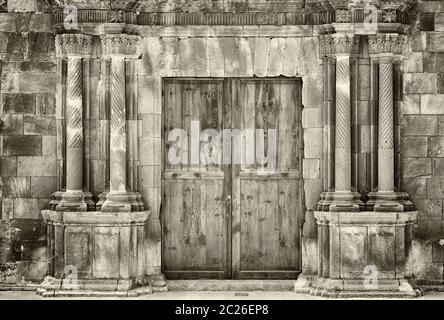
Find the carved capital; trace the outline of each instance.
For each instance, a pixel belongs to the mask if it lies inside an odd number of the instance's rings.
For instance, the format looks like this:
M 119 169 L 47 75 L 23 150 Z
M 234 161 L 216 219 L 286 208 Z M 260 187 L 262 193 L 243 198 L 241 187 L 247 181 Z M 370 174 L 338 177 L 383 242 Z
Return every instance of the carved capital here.
M 92 37 L 87 35 L 79 34 L 60 34 L 62 35 L 57 35 L 55 40 L 56 46 L 56 53 L 59 58 L 62 58 L 70 56 L 86 57 L 91 55 L 92 51 Z
M 343 54 L 353 55 L 359 53 L 359 48 L 360 38 L 358 35 L 342 34 L 332 34 L 330 35 L 324 35 L 320 36 L 320 44 L 321 56 L 325 56 Z
M 142 54 L 141 45 L 141 37 L 135 35 L 119 34 L 108 34 L 101 37 L 102 45 L 102 52 L 105 57 L 122 56 L 126 58 L 137 58 Z
M 390 53 L 391 54 L 402 54 L 406 43 L 407 43 L 407 37 L 403 35 L 393 34 L 376 34 L 374 35 L 369 35 L 369 53 L 373 55 L 378 55 Z

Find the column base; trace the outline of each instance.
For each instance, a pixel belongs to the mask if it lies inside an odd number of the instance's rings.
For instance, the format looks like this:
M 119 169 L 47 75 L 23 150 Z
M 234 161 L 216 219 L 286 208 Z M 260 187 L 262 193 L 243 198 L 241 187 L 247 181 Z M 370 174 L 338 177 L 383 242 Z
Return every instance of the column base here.
M 365 209 L 365 204 L 361 199 L 361 195 L 356 192 L 323 192 L 321 195 L 321 199 L 317 205 L 319 211 L 344 212 L 344 211 L 351 212 L 356 212 L 361 211 Z
M 106 196 L 106 200 L 101 207 L 101 212 L 136 212 L 144 210 L 144 206 L 141 200 L 141 196 L 139 193 L 131 191 L 110 191 Z
M 368 194 L 368 200 L 365 205 L 367 211 L 386 212 L 402 212 L 415 210 L 411 201 L 410 201 L 408 193 L 404 192 L 380 192 L 372 192 Z
M 91 205 L 92 200 L 91 199 L 91 195 L 89 192 L 85 192 L 80 190 L 66 190 L 61 196 L 61 200 L 56 207 L 56 211 L 63 212 L 86 212 L 90 208 L 94 208 Z
M 54 192 L 51 197 L 51 200 L 49 204 L 49 209 L 55 212 L 58 205 L 62 200 L 62 197 L 66 190 L 60 190 L 55 192 Z
M 363 279 L 334 279 L 311 276 L 300 275 L 295 283 L 294 292 L 299 293 L 306 293 L 314 296 L 318 296 L 336 298 L 370 297 L 385 297 L 408 298 L 418 297 L 422 295 L 422 290 L 420 290 L 412 279 L 379 279 L 377 283 L 378 284 L 366 285 Z
M 99 194 L 98 198 L 98 202 L 96 204 L 96 211 L 101 211 L 102 209 L 103 204 L 106 202 L 106 197 L 109 192 L 109 189 L 108 189 Z

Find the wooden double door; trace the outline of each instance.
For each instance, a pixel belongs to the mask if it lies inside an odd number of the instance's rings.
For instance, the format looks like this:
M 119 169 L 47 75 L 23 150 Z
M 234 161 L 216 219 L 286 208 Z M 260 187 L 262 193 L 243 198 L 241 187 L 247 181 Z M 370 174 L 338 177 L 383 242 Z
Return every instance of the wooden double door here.
M 301 81 L 294 78 L 178 79 L 163 79 L 163 169 L 161 219 L 162 223 L 162 270 L 169 279 L 287 279 L 296 278 L 301 269 L 301 229 L 303 217 L 301 167 L 302 150 L 301 105 Z

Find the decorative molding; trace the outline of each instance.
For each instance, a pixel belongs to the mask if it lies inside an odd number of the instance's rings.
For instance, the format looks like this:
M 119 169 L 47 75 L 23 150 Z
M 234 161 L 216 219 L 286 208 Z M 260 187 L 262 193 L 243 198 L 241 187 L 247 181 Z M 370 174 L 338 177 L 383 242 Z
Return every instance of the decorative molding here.
M 353 55 L 359 53 L 360 36 L 356 35 L 346 34 L 333 34 L 329 35 L 320 35 L 320 50 L 321 56 L 333 55 L 342 54 L 348 54 Z
M 102 54 L 107 57 L 118 56 L 123 56 L 129 58 L 139 58 L 142 53 L 141 46 L 141 37 L 135 35 L 121 34 L 109 34 L 101 36 L 102 46 Z
M 391 34 L 378 34 L 374 35 L 369 35 L 368 41 L 369 43 L 369 53 L 374 55 L 377 54 L 386 54 L 384 53 L 401 54 L 404 50 L 405 46 L 407 42 L 407 38 L 405 35 Z
M 92 51 L 92 37 L 87 35 L 79 34 L 62 34 L 56 36 L 55 42 L 56 46 L 56 53 L 59 58 L 62 58 L 68 56 L 75 56 L 86 57 L 91 55 Z
M 339 23 L 350 23 L 352 20 L 352 16 L 351 11 L 347 10 L 337 10 L 336 13 L 336 22 Z

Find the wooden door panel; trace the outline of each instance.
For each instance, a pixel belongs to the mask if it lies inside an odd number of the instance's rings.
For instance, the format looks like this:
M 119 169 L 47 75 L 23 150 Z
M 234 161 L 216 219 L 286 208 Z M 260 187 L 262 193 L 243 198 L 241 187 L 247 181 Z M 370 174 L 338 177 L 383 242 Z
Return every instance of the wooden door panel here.
M 165 153 L 164 160 L 162 220 L 163 225 L 162 254 L 162 260 L 163 271 L 168 278 L 224 278 L 229 276 L 230 270 L 228 258 L 230 247 L 228 240 L 228 224 L 230 209 L 227 204 L 228 195 L 226 185 L 230 178 L 227 173 L 230 170 L 216 163 L 205 164 L 200 161 L 200 151 L 198 156 L 198 163 L 193 163 L 191 153 L 196 141 L 191 139 L 191 121 L 198 121 L 200 125 L 199 132 L 208 129 L 222 130 L 224 125 L 223 100 L 223 82 L 219 80 L 170 79 L 164 82 L 164 141 L 170 131 L 177 128 L 186 130 L 188 137 L 187 141 L 183 141 L 182 147 L 187 150 L 185 163 L 172 165 L 168 159 L 170 148 L 177 148 L 178 144 L 165 141 L 164 146 Z M 197 148 L 200 150 L 201 142 L 197 141 Z M 218 150 L 208 150 L 213 153 Z
M 274 167 L 269 167 L 269 162 L 262 164 L 256 160 L 255 164 L 248 163 L 246 140 L 242 142 L 242 164 L 233 167 L 233 202 L 237 204 L 234 208 L 233 217 L 233 277 L 238 278 L 295 278 L 301 269 L 300 253 L 301 221 L 302 216 L 300 172 L 301 130 L 300 119 L 301 115 L 300 82 L 293 80 L 273 80 L 247 79 L 238 81 L 239 93 L 237 102 L 239 106 L 233 111 L 233 121 L 243 129 L 264 129 L 264 145 L 267 146 L 267 139 L 271 139 L 270 129 L 276 129 L 276 158 Z M 256 135 L 255 146 L 258 147 L 258 139 Z M 269 156 L 265 147 L 265 155 Z

